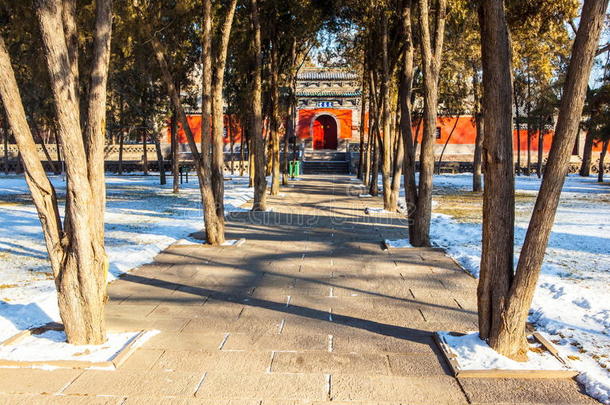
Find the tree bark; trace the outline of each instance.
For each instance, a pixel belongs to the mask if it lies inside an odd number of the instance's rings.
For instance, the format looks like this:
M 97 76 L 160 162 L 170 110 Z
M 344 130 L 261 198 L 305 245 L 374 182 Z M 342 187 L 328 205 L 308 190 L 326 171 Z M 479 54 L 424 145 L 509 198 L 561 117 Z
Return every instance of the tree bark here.
M 478 192 L 482 191 L 482 154 L 484 134 L 484 120 L 481 109 L 481 92 L 478 74 L 476 67 L 473 67 L 473 89 L 475 105 L 475 121 L 476 133 L 473 166 L 473 192 Z
M 610 140 L 605 140 L 602 145 L 602 150 L 600 154 L 598 170 L 598 182 L 603 183 L 604 180 L 605 164 L 604 164 L 607 151 L 609 144 Z
M 103 245 L 104 231 L 104 220 L 106 197 L 106 190 L 104 177 L 105 171 L 106 112 L 108 72 L 111 48 L 112 22 L 112 0 L 96 0 L 96 15 L 95 30 L 88 97 L 87 102 L 87 112 L 84 130 L 84 135 L 87 158 L 88 179 L 91 186 L 92 195 L 98 197 L 93 199 L 94 225 L 94 231 L 102 240 L 101 244 Z M 105 252 L 97 252 L 97 255 L 105 256 Z M 78 76 L 75 76 L 76 86 L 78 86 Z M 67 0 L 71 2 L 75 0 Z
M 483 76 L 483 115 L 485 119 L 485 133 L 495 136 L 484 136 L 485 184 L 483 198 L 483 221 L 482 250 L 479 281 L 477 290 L 479 323 L 479 333 L 482 339 L 489 339 L 489 343 L 493 348 L 497 347 L 497 331 L 501 328 L 499 315 L 502 309 L 513 275 L 514 223 L 514 177 L 512 143 L 512 97 L 511 54 L 509 33 L 505 17 L 503 0 L 490 0 L 482 3 L 479 13 L 481 37 Z
M 453 117 L 456 119 L 452 128 L 444 144 L 439 157 L 438 163 L 437 174 L 439 174 L 440 176 L 441 170 L 442 160 L 447 146 L 452 137 L 453 133 L 454 133 L 458 123 L 461 115 L 458 113 L 456 117 Z
M 521 164 L 521 144 L 520 123 L 519 110 L 518 99 L 517 97 L 518 93 L 515 85 L 514 90 L 514 96 L 515 118 L 516 133 L 517 143 L 516 141 L 517 147 L 517 167 L 516 172 L 519 177 L 522 171 Z
M 383 12 L 382 21 L 382 75 L 380 89 L 381 105 L 377 107 L 381 108 L 380 127 L 382 132 L 380 144 L 381 148 L 382 168 L 383 195 L 384 209 L 387 211 L 396 211 L 396 201 L 392 201 L 392 180 L 391 176 L 392 172 L 392 138 L 390 126 L 389 96 L 390 78 L 388 39 L 388 22 L 387 13 Z
M 414 13 L 415 3 L 413 0 L 404 0 L 402 7 L 402 27 L 404 38 L 403 65 L 401 71 L 400 79 L 399 98 L 401 114 L 400 126 L 401 134 L 403 139 L 404 155 L 404 175 L 405 199 L 409 224 L 413 224 L 416 210 L 418 192 L 415 177 L 415 161 L 416 155 L 412 125 L 411 109 L 412 107 L 411 102 L 413 78 L 414 71 L 413 67 L 414 53 L 411 18 Z M 409 240 L 413 238 L 412 233 L 414 228 L 409 225 Z
M 36 0 L 36 10 L 53 94 L 59 133 L 64 152 L 68 185 L 66 200 L 65 227 L 62 242 L 64 253 L 61 258 L 60 271 L 56 278 L 60 312 L 69 344 L 102 344 L 105 339 L 103 312 L 106 295 L 107 262 L 103 242 L 103 217 L 99 211 L 104 205 L 103 194 L 95 193 L 104 177 L 99 178 L 98 172 L 89 173 L 90 164 L 97 167 L 99 156 L 87 150 L 81 128 L 76 78 L 70 68 L 69 52 L 64 35 L 64 25 L 62 21 L 62 5 L 60 0 Z M 103 20 L 109 22 L 104 15 L 98 14 L 96 20 L 95 44 L 102 37 L 110 35 L 108 26 L 102 32 Z M 101 109 L 105 113 L 105 97 L 99 98 L 92 94 L 87 104 Z M 110 2 L 98 6 L 97 11 L 105 7 L 110 7 Z M 98 71 L 104 77 L 108 72 Z M 102 132 L 101 125 L 96 129 Z M 88 159 L 95 160 L 89 164 Z
M 594 136 L 594 132 L 588 129 L 585 139 L 584 147 L 581 166 L 579 171 L 579 175 L 583 177 L 588 177 L 590 174 Z
M 251 103 L 252 113 L 251 123 L 252 149 L 250 152 L 253 156 L 254 164 L 252 168 L 254 172 L 254 200 L 252 211 L 266 211 L 266 188 L 267 186 L 265 174 L 265 148 L 263 136 L 262 113 L 262 63 L 261 32 L 257 0 L 250 0 L 251 18 L 254 30 L 253 35 L 253 45 L 255 66 L 253 78 Z
M 157 160 L 158 168 L 160 176 L 160 185 L 165 185 L 167 181 L 166 179 L 165 164 L 161 148 L 160 139 L 160 134 L 156 134 L 153 139 L 155 146 Z
M 357 178 L 362 180 L 364 172 L 364 158 L 365 154 L 364 147 L 365 128 L 366 110 L 366 95 L 367 79 L 366 81 L 367 74 L 366 70 L 366 66 L 363 62 L 362 92 L 361 96 L 360 109 L 360 123 L 359 134 L 360 138 L 359 147 L 359 161 L 358 165 Z
M 278 129 L 279 125 L 279 81 L 277 45 L 272 42 L 270 54 L 271 56 L 270 71 L 271 78 L 270 83 L 271 102 L 270 125 L 270 134 L 271 146 L 270 148 L 272 172 L 272 178 L 270 194 L 275 196 L 279 194 L 280 184 L 280 138 Z
M 172 113 L 170 126 L 171 148 L 172 174 L 172 189 L 174 194 L 178 194 L 180 186 L 179 181 L 179 142 L 178 138 L 177 117 L 176 111 L 174 107 L 172 107 Z M 203 124 L 202 126 L 202 134 L 203 132 Z
M 143 163 L 143 172 L 146 177 L 148 174 L 148 159 L 147 148 L 148 144 L 147 140 L 148 136 L 147 131 L 143 128 L 141 129 L 142 137 L 143 153 L 142 157 Z
M 216 239 L 221 245 L 225 239 L 224 222 L 224 128 L 223 96 L 224 76 L 229 42 L 237 1 L 238 0 L 231 0 L 228 6 L 227 12 L 219 34 L 219 43 L 214 53 L 214 68 L 212 76 L 212 133 L 213 131 L 211 177 L 216 207 L 216 221 L 215 225 L 217 234 Z
M 428 0 L 419 0 L 422 61 L 424 83 L 423 87 L 424 99 L 424 131 L 420 151 L 420 172 L 416 212 L 412 225 L 413 229 L 411 242 L 412 246 L 430 246 L 429 234 L 432 206 L 432 182 L 434 171 L 434 147 L 436 128 L 438 101 L 438 84 L 443 46 L 446 11 L 446 0 L 436 0 L 436 18 L 433 36 L 430 32 L 429 9 Z
M 176 88 L 167 64 L 161 44 L 155 36 L 151 35 L 151 42 L 156 59 L 161 69 L 162 74 L 162 78 L 170 96 L 174 108 L 181 125 L 186 135 L 188 143 L 190 148 L 199 182 L 199 186 L 202 200 L 206 237 L 206 243 L 213 245 L 218 245 L 224 242 L 224 235 L 220 235 L 216 225 L 218 221 L 214 194 L 211 183 L 209 165 L 210 163 L 209 156 L 205 157 L 206 150 L 204 149 L 201 154 L 198 151 L 194 136 L 188 122 L 186 114 L 182 106 L 179 94 Z M 205 120 L 202 123 L 202 140 L 205 135 L 207 124 Z M 205 103 L 202 107 L 203 114 L 207 113 Z M 207 99 L 204 96 L 203 101 Z M 203 117 L 209 117 L 209 114 Z M 210 0 L 205 1 L 207 4 Z
M 608 0 L 584 0 L 579 27 L 573 44 L 572 53 L 564 86 L 553 143 L 549 155 L 547 165 L 519 259 L 514 279 L 504 302 L 504 308 L 497 312 L 499 327 L 490 337 L 490 346 L 502 354 L 513 359 L 525 359 L 528 350 L 525 334 L 525 326 L 552 227 L 564 181 L 569 169 L 569 160 L 576 136 L 586 96 L 587 85 L 601 32 L 604 24 L 605 15 L 608 5 Z

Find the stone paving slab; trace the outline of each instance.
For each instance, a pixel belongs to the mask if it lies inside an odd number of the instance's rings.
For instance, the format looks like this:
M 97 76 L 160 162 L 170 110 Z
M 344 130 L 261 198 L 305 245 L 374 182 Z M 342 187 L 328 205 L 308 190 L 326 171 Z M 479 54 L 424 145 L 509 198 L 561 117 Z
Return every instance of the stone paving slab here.
M 137 395 L 154 396 L 177 396 L 192 397 L 197 390 L 204 375 L 188 372 L 157 372 L 138 370 L 118 370 L 114 371 L 86 370 L 72 383 L 63 392 L 68 395 L 100 395 L 123 396 Z
M 228 214 L 227 237 L 248 239 L 240 248 L 193 245 L 169 248 L 155 257 L 155 262 L 140 267 L 110 284 L 106 318 L 109 331 L 155 329 L 161 332 L 145 343 L 117 371 L 89 370 L 68 370 L 0 369 L 0 404 L 251 405 L 310 405 L 497 404 L 587 404 L 596 402 L 583 394 L 575 380 L 478 380 L 453 378 L 431 337 L 436 330 L 476 331 L 476 282 L 438 248 L 382 249 L 381 240 L 406 237 L 408 229 L 400 214 L 364 214 L 365 207 L 381 207 L 381 198 L 360 199 L 349 193 L 359 186 L 346 176 L 304 177 L 281 196 L 268 198 L 275 212 L 257 213 L 240 212 Z
M 237 374 L 233 373 L 228 374 L 220 373 L 208 373 L 196 395 L 198 397 L 208 399 L 220 398 L 233 399 L 244 399 L 261 398 L 287 400 L 327 400 L 329 387 L 327 375 L 319 374 L 260 373 Z
M 0 394 L 0 404 L 23 405 L 120 405 L 124 403 L 125 399 L 124 397 L 92 397 L 57 395 L 28 395 L 24 394 L 18 395 Z

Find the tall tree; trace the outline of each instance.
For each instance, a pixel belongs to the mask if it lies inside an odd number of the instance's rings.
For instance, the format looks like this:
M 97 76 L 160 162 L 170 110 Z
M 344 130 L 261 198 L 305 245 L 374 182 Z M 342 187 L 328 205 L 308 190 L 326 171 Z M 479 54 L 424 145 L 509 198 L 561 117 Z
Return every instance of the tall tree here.
M 36 0 L 35 5 L 55 107 L 58 130 L 65 156 L 67 183 L 65 222 L 61 223 L 55 192 L 42 168 L 26 118 L 14 73 L 4 41 L 0 38 L 0 95 L 23 160 L 28 184 L 40 218 L 58 293 L 58 303 L 68 342 L 75 344 L 100 344 L 105 341 L 104 306 L 108 265 L 104 247 L 104 190 L 103 153 L 106 105 L 106 88 L 112 21 L 112 1 L 98 0 L 96 4 L 96 21 L 93 36 L 93 55 L 90 68 L 91 76 L 85 112 L 81 114 L 78 75 L 78 43 L 70 39 L 73 32 L 79 32 L 74 14 L 77 10 L 64 6 L 60 0 Z M 85 128 L 80 128 L 82 115 Z
M 490 346 L 503 355 L 516 360 L 526 360 L 528 350 L 525 327 L 563 186 L 569 167 L 569 159 L 574 145 L 586 95 L 587 85 L 609 0 L 584 0 L 579 26 L 573 46 L 560 106 L 554 140 L 549 156 L 544 178 L 539 191 L 516 269 L 513 274 L 514 182 L 512 170 L 512 139 L 508 130 L 511 119 L 511 78 L 505 62 L 510 55 L 509 37 L 505 21 L 502 0 L 491 0 L 483 3 L 481 13 L 481 33 L 483 49 L 484 93 L 486 125 L 491 125 L 490 133 L 498 134 L 498 142 L 486 139 L 487 164 L 486 179 L 496 181 L 504 181 L 510 186 L 490 187 L 496 194 L 492 196 L 486 183 L 484 198 L 483 253 L 481 263 L 481 276 L 479 284 L 479 325 L 481 338 L 488 339 Z M 494 115 L 487 114 L 491 110 L 498 113 Z M 499 198 L 510 201 L 502 203 Z
M 435 140 L 438 103 L 438 84 L 442 58 L 446 13 L 446 0 L 434 0 L 435 18 L 431 23 L 429 16 L 430 5 L 428 0 L 419 0 L 420 24 L 421 37 L 420 39 L 423 77 L 424 109 L 424 125 L 420 153 L 420 170 L 417 199 L 413 215 L 413 220 L 409 227 L 414 227 L 410 234 L 410 243 L 415 246 L 426 246 L 430 245 L 429 233 L 432 207 L 432 180 L 434 172 L 434 152 L 433 148 Z

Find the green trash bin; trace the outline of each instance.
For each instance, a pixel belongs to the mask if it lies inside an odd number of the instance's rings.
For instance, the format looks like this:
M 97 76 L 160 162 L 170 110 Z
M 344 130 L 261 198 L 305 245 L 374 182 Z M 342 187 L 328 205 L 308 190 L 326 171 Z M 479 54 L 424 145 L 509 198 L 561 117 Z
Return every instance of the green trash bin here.
M 300 172 L 300 166 L 301 162 L 297 160 L 296 160 L 289 162 L 289 174 L 291 178 L 294 178 L 299 176 Z

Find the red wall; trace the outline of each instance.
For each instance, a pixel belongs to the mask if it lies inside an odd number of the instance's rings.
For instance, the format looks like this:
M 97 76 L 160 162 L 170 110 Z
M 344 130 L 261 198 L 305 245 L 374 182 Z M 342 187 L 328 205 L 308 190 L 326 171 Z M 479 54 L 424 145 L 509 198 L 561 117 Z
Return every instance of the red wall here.
M 191 114 L 187 116 L 187 120 L 195 138 L 195 142 L 199 144 L 201 140 L 201 114 Z M 232 116 L 231 119 L 231 133 L 235 142 L 241 142 L 242 133 L 242 129 L 236 117 Z M 178 125 L 178 138 L 180 143 L 188 143 L 186 135 L 180 123 Z M 224 126 L 226 135 L 224 139 L 224 143 L 231 143 L 227 132 L 229 119 L 228 115 L 224 115 Z M 171 131 L 170 126 L 168 123 L 166 138 L 167 143 L 171 143 Z
M 348 109 L 318 108 L 320 109 L 300 109 L 298 115 L 297 134 L 300 139 L 305 139 L 313 137 L 312 128 L 312 122 L 318 115 L 322 115 L 324 113 L 329 113 L 329 115 L 334 116 L 338 122 L 338 139 L 351 139 L 352 135 L 352 110 Z

